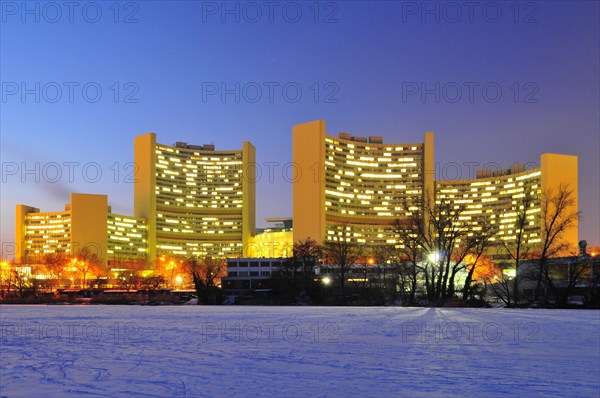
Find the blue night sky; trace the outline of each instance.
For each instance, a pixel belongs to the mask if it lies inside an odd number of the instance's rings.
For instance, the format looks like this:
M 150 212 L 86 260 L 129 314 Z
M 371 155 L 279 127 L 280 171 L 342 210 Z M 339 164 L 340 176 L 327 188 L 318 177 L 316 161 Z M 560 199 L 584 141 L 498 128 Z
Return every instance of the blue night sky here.
M 328 134 L 344 131 L 358 135 L 383 135 L 386 142 L 421 142 L 425 131 L 435 131 L 435 154 L 441 177 L 457 178 L 453 162 L 462 166 L 463 177 L 468 178 L 469 162 L 494 163 L 506 168 L 516 163 L 537 164 L 543 152 L 579 155 L 580 239 L 600 244 L 599 217 L 600 125 L 599 2 L 578 2 L 481 2 L 471 16 L 465 3 L 426 3 L 429 9 L 439 9 L 439 18 L 420 8 L 423 2 L 279 2 L 271 17 L 264 3 L 226 3 L 233 14 L 224 13 L 222 2 L 151 2 L 97 2 L 82 10 L 87 3 L 81 1 L 71 17 L 65 5 L 60 11 L 40 2 L 26 3 L 33 13 L 28 15 L 22 2 L 2 2 L 0 57 L 2 96 L 0 120 L 2 173 L 1 200 L 1 242 L 14 241 L 14 204 L 23 203 L 49 211 L 62 210 L 70 191 L 107 194 L 114 211 L 133 215 L 133 184 L 124 181 L 133 157 L 133 136 L 151 131 L 157 133 L 158 142 L 169 144 L 180 141 L 197 144 L 214 143 L 217 149 L 239 149 L 245 139 L 257 147 L 257 163 L 280 162 L 271 181 L 265 171 L 257 186 L 257 222 L 260 227 L 267 216 L 291 216 L 291 184 L 281 175 L 282 166 L 291 161 L 291 126 L 316 119 L 326 119 Z M 206 89 L 234 88 L 239 82 L 239 102 L 233 94 L 210 94 Z M 33 170 L 39 162 L 39 183 L 34 173 L 23 175 L 23 166 Z M 78 162 L 71 179 L 65 162 Z M 94 183 L 96 173 L 91 161 L 98 164 L 103 175 Z M 51 162 L 61 165 L 62 175 L 55 183 L 56 171 Z M 103 95 L 93 102 L 98 86 Z M 273 88 L 273 98 L 269 99 L 269 83 Z M 422 87 L 432 91 L 421 97 Z M 469 83 L 473 88 L 473 98 L 469 98 Z M 81 175 L 84 164 L 89 174 Z M 36 103 L 36 82 L 40 99 Z M 69 99 L 69 83 L 74 93 Z M 23 96 L 22 88 L 32 91 Z

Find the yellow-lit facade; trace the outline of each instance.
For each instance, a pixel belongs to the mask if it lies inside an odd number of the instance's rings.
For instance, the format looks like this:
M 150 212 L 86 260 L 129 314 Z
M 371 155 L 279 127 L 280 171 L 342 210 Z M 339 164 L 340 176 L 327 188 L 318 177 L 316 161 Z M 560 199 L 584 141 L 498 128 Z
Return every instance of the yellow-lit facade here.
M 42 212 L 37 208 L 24 205 L 16 205 L 16 243 L 17 249 L 16 260 L 24 262 L 41 262 L 46 254 L 53 253 L 63 253 L 70 256 L 75 255 L 81 248 L 85 247 L 98 255 L 104 264 L 127 261 L 145 261 L 147 249 L 146 232 L 146 220 L 112 213 L 106 195 L 71 193 L 70 202 L 65 207 L 64 211 L 56 212 Z
M 255 233 L 255 189 L 256 152 L 252 143 L 244 142 L 241 150 L 215 150 L 213 145 L 197 146 L 179 142 L 172 146 L 156 143 L 156 134 L 150 133 L 135 137 L 134 156 L 136 168 L 134 190 L 134 217 L 112 213 L 106 195 L 73 194 L 62 212 L 42 212 L 36 207 L 16 205 L 16 261 L 41 261 L 46 253 L 60 252 L 73 254 L 83 246 L 93 246 L 105 263 L 143 261 L 152 266 L 159 257 L 188 257 L 193 256 L 277 258 L 291 256 L 294 242 L 311 238 L 319 242 L 347 239 L 360 244 L 371 246 L 396 243 L 390 226 L 422 207 L 426 199 L 467 207 L 460 218 L 473 232 L 488 222 L 498 227 L 498 239 L 514 239 L 516 214 L 524 196 L 530 197 L 526 234 L 530 243 L 537 243 L 541 237 L 540 221 L 542 192 L 568 185 L 574 196 L 577 211 L 578 177 L 577 156 L 542 154 L 539 168 L 528 170 L 518 167 L 498 172 L 481 171 L 476 179 L 434 181 L 434 135 L 430 132 L 424 134 L 423 142 L 398 144 L 384 143 L 381 136 L 361 137 L 341 133 L 337 136 L 326 135 L 325 121 L 318 120 L 293 127 L 293 162 L 296 172 L 292 187 L 293 230 L 291 222 L 284 227 L 265 229 Z M 575 248 L 578 242 L 577 223 L 562 236 Z
M 246 257 L 263 258 L 270 258 L 291 257 L 293 254 L 293 232 L 291 229 L 283 230 L 271 230 L 267 229 L 251 237 Z
M 157 143 L 155 133 L 148 133 L 135 138 L 135 163 L 138 169 L 134 191 L 134 212 L 137 217 L 147 219 L 148 233 L 149 262 L 153 261 L 159 256 L 220 256 L 233 257 L 243 255 L 244 248 L 248 247 L 255 228 L 255 148 L 250 142 L 244 142 L 241 150 L 215 150 L 213 145 L 196 146 L 180 143 L 170 146 Z
M 293 160 L 302 172 L 293 185 L 293 195 L 294 241 L 310 238 L 320 241 L 341 239 L 345 237 L 362 244 L 374 245 L 395 243 L 390 227 L 396 220 L 406 218 L 413 211 L 421 207 L 426 195 L 434 195 L 434 138 L 431 132 L 425 133 L 424 141 L 419 143 L 386 144 L 380 136 L 358 137 L 341 132 L 337 137 L 326 135 L 325 121 L 315 121 L 295 126 L 293 130 Z
M 27 257 L 35 256 L 42 258 L 45 253 L 61 252 L 70 253 L 72 249 L 71 240 L 71 211 L 53 212 L 47 212 L 41 213 L 39 209 L 23 205 L 17 205 L 17 229 L 20 233 L 17 234 L 17 261 L 20 261 Z
M 517 232 L 517 214 L 526 206 L 527 223 L 524 232 L 526 242 L 532 245 L 539 243 L 542 236 L 541 226 L 542 218 L 541 204 L 543 192 L 557 192 L 560 186 L 566 186 L 572 191 L 574 206 L 565 213 L 577 212 L 578 169 L 576 156 L 553 154 L 542 154 L 539 168 L 527 170 L 522 165 L 494 172 L 484 170 L 478 173 L 478 178 L 467 180 L 446 180 L 436 182 L 436 203 L 452 204 L 454 209 L 465 208 L 461 212 L 460 220 L 473 232 L 481 229 L 483 225 L 492 225 L 497 233 L 496 239 L 515 240 Z M 577 222 L 561 236 L 573 249 L 577 247 L 578 239 L 578 227 Z
M 107 221 L 107 233 L 108 245 L 107 252 L 108 258 L 117 262 L 140 261 L 146 262 L 147 246 L 147 235 L 146 220 L 142 218 L 138 218 L 111 213 L 109 211 Z

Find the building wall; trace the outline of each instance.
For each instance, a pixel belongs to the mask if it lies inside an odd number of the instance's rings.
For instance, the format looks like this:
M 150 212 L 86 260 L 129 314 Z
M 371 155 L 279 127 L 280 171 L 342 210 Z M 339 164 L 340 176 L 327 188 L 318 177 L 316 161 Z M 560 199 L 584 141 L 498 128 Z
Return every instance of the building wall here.
M 248 247 L 252 236 L 256 233 L 256 181 L 257 177 L 256 170 L 256 149 L 250 142 L 244 141 L 242 149 L 242 171 L 241 175 L 242 181 L 242 241 L 243 247 Z
M 22 205 L 16 205 L 16 236 L 17 254 L 15 258 L 17 262 L 26 262 L 30 261 L 41 262 L 45 254 L 60 251 L 67 253 L 71 252 L 71 215 L 69 211 L 41 213 L 39 209 L 30 206 Z
M 316 121 L 293 127 L 293 160 L 303 171 L 301 180 L 293 184 L 294 241 L 303 240 L 310 237 L 318 241 L 341 239 L 345 233 L 343 229 L 348 229 L 353 240 L 360 243 L 376 244 L 393 243 L 394 239 L 389 230 L 395 221 L 406 217 L 409 212 L 422 206 L 425 192 L 433 193 L 434 162 L 433 133 L 426 133 L 424 143 L 394 144 L 383 143 L 382 137 L 373 136 L 368 139 L 342 133 L 337 137 L 325 135 L 325 121 Z
M 455 208 L 464 207 L 459 220 L 473 231 L 481 230 L 482 226 L 490 224 L 498 228 L 498 239 L 514 239 L 516 235 L 516 229 L 517 213 L 523 204 L 523 198 L 527 196 L 533 198 L 529 204 L 528 215 L 528 224 L 525 228 L 525 233 L 529 242 L 534 244 L 540 240 L 540 217 L 541 170 L 537 168 L 516 173 L 469 180 L 446 180 L 436 182 L 436 202 L 453 204 Z
M 236 258 L 227 260 L 227 277 L 222 278 L 222 285 L 224 289 L 239 290 L 247 290 L 263 288 L 270 288 L 270 278 L 273 273 L 279 270 L 282 264 L 287 259 L 283 258 Z
M 136 169 L 134 188 L 134 216 L 140 218 L 146 219 L 147 231 L 148 261 L 152 262 L 156 257 L 156 164 L 155 160 L 156 140 L 156 136 L 153 132 L 138 136 L 134 138 L 134 162 Z
M 441 203 L 450 203 L 467 208 L 459 219 L 473 231 L 488 223 L 497 226 L 499 239 L 515 239 L 516 233 L 516 217 L 519 210 L 524 204 L 524 199 L 527 195 L 530 199 L 527 211 L 528 224 L 525 229 L 526 238 L 528 243 L 533 244 L 539 243 L 542 237 L 541 224 L 541 209 L 543 192 L 550 190 L 556 192 L 561 184 L 567 184 L 574 190 L 575 204 L 571 211 L 577 211 L 577 157 L 565 155 L 542 154 L 539 168 L 526 170 L 516 167 L 509 173 L 503 175 L 489 176 L 467 180 L 446 180 L 436 182 L 436 202 Z M 577 247 L 578 238 L 576 225 L 562 236 L 573 248 Z
M 247 251 L 243 256 L 254 258 L 252 257 L 260 258 L 264 257 L 268 258 L 291 257 L 293 253 L 293 230 L 274 230 L 272 231 L 264 231 L 253 236 L 251 238 L 247 247 Z
M 293 162 L 301 172 L 300 177 L 292 183 L 292 201 L 294 225 L 293 240 L 296 241 L 311 238 L 321 243 L 325 237 L 325 176 L 324 172 L 325 150 L 325 121 L 318 120 L 311 122 L 293 126 Z
M 136 166 L 134 190 L 134 218 L 110 213 L 106 195 L 72 194 L 65 211 L 41 213 L 38 208 L 22 205 L 16 207 L 16 230 L 17 260 L 56 251 L 72 253 L 87 244 L 95 244 L 104 261 L 140 255 L 152 264 L 159 255 L 238 257 L 242 256 L 271 257 L 286 256 L 294 242 L 311 238 L 319 242 L 340 239 L 348 231 L 354 241 L 367 244 L 395 243 L 388 227 L 396 220 L 404 218 L 421 206 L 428 195 L 436 200 L 468 205 L 462 220 L 474 230 L 484 221 L 497 223 L 502 238 L 514 235 L 515 210 L 524 194 L 535 197 L 529 209 L 528 239 L 534 242 L 540 239 L 540 209 L 541 193 L 568 184 L 576 200 L 572 211 L 577 211 L 578 174 L 577 156 L 542 154 L 539 168 L 534 170 L 514 170 L 509 174 L 467 180 L 434 182 L 434 134 L 425 132 L 424 143 L 386 144 L 381 137 L 360 138 L 341 133 L 339 137 L 327 136 L 325 122 L 319 120 L 293 126 L 293 161 L 299 174 L 292 186 L 294 231 L 269 231 L 255 235 L 256 151 L 252 143 L 244 142 L 241 150 L 214 150 L 213 146 L 169 145 L 156 144 L 156 134 L 150 133 L 135 137 L 134 159 Z M 578 241 L 577 224 L 565 234 L 565 239 L 575 247 Z
M 45 254 L 52 253 L 63 253 L 68 256 L 75 255 L 81 248 L 86 247 L 101 258 L 103 264 L 113 261 L 145 260 L 147 247 L 145 220 L 121 215 L 110 212 L 106 195 L 99 195 L 72 193 L 70 197 L 70 203 L 65 206 L 65 211 L 53 212 L 40 212 L 38 208 L 18 204 L 16 208 L 17 218 L 17 233 L 19 250 L 16 261 L 43 262 Z
M 102 195 L 71 193 L 70 198 L 71 220 L 71 238 L 72 252 L 75 253 L 84 247 L 87 247 L 98 255 L 105 265 L 108 259 L 106 254 L 108 248 L 107 225 L 109 207 L 107 195 Z
M 136 138 L 135 158 L 139 171 L 134 192 L 135 212 L 136 217 L 148 217 L 148 258 L 151 263 L 160 255 L 195 256 L 241 256 L 243 244 L 248 242 L 254 231 L 255 221 L 255 178 L 250 176 L 249 171 L 255 162 L 255 147 L 244 141 L 242 150 L 216 150 L 211 146 L 195 146 L 179 143 L 175 146 L 157 144 L 153 132 Z
M 423 154 L 423 165 L 424 191 L 422 205 L 423 207 L 427 203 L 432 204 L 435 200 L 435 165 L 434 132 L 426 132 L 425 136 Z M 423 216 L 427 219 L 427 213 Z
M 549 154 L 542 154 L 540 162 L 542 171 L 542 177 L 541 184 L 543 192 L 557 192 L 562 185 L 571 191 L 574 201 L 574 205 L 569 212 L 578 212 L 578 156 L 558 154 Z M 576 220 L 572 227 L 565 231 L 562 238 L 567 242 L 573 251 L 576 252 L 578 245 L 578 222 Z M 566 251 L 562 255 L 566 256 L 573 254 Z
M 146 261 L 147 251 L 147 235 L 146 220 L 138 218 L 125 216 L 113 213 L 108 213 L 107 226 L 107 237 L 108 241 L 107 254 L 107 258 L 112 262 Z

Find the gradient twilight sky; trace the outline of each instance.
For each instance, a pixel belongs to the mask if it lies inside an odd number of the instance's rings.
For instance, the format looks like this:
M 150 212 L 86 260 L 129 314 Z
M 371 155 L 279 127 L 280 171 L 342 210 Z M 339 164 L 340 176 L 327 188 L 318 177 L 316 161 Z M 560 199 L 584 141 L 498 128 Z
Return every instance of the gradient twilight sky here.
M 435 157 L 442 178 L 457 178 L 453 164 L 459 164 L 466 179 L 471 162 L 498 164 L 505 168 L 517 163 L 537 164 L 543 152 L 579 155 L 580 239 L 600 244 L 599 198 L 600 106 L 600 7 L 598 1 L 482 2 L 473 10 L 464 2 L 249 2 L 130 2 L 79 2 L 72 12 L 62 3 L 28 2 L 24 11 L 24 2 L 3 2 L 0 30 L 0 76 L 2 91 L 0 120 L 2 175 L 0 216 L 2 242 L 14 241 L 14 204 L 23 203 L 49 211 L 62 210 L 70 191 L 107 194 L 114 211 L 133 215 L 133 185 L 125 181 L 128 162 L 133 162 L 133 137 L 149 131 L 156 132 L 158 141 L 169 145 L 181 140 L 196 144 L 214 143 L 217 149 L 239 149 L 245 139 L 257 146 L 257 163 L 280 162 L 271 180 L 265 170 L 257 186 L 257 222 L 260 227 L 267 216 L 291 216 L 291 184 L 281 175 L 282 166 L 291 161 L 291 126 L 316 119 L 326 119 L 328 134 L 344 131 L 357 135 L 383 135 L 385 142 L 422 142 L 424 131 L 435 131 Z M 238 81 L 241 95 L 211 95 L 206 89 L 234 88 Z M 67 162 L 77 162 L 71 183 Z M 93 162 L 103 171 L 96 183 Z M 61 165 L 62 176 L 58 179 L 54 162 Z M 23 166 L 40 172 L 29 174 L 23 174 Z M 93 102 L 98 86 L 103 95 Z M 421 97 L 422 85 L 431 92 Z M 274 88 L 271 102 L 268 85 Z M 24 87 L 32 92 L 22 96 Z M 257 85 L 263 96 L 257 98 Z

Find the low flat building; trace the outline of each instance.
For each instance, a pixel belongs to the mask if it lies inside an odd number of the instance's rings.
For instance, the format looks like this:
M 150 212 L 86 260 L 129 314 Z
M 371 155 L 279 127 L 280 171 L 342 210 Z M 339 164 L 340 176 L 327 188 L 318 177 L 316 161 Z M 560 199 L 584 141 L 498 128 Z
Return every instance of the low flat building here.
M 278 271 L 286 258 L 232 258 L 227 260 L 227 277 L 222 278 L 222 287 L 226 290 L 250 290 L 270 288 L 270 279 L 273 272 Z

